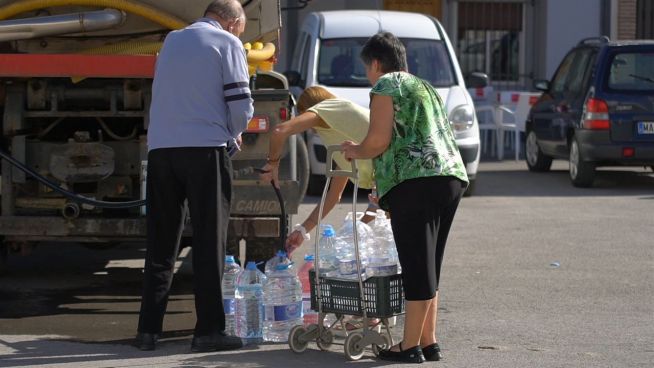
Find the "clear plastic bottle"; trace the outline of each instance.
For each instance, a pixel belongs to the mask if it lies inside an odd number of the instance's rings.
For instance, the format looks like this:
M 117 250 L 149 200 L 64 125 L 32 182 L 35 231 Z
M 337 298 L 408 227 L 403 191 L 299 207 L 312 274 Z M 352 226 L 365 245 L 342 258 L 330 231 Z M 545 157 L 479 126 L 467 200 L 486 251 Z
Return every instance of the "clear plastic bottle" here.
M 265 315 L 263 327 L 263 337 L 265 341 L 282 342 L 288 341 L 288 336 L 292 327 L 303 323 L 302 314 L 302 286 L 300 280 L 290 268 L 288 264 L 278 264 L 274 272 L 269 275 L 264 284 L 264 310 Z
M 336 256 L 335 235 L 335 231 L 331 225 L 322 225 L 322 230 L 321 237 L 319 241 L 319 245 L 318 264 L 321 276 L 335 276 L 338 266 L 338 261 Z
M 356 258 L 354 252 L 354 231 L 352 217 L 353 213 L 349 212 L 344 220 L 342 227 L 337 231 L 336 235 L 337 249 L 338 249 L 337 256 L 339 263 L 339 272 L 341 276 L 348 277 L 356 277 Z M 357 219 L 358 246 L 359 250 L 359 257 L 361 261 L 360 269 L 363 273 L 367 264 L 369 256 L 375 252 L 374 245 L 374 234 L 371 227 Z M 357 217 L 362 214 L 356 213 Z
M 286 252 L 282 250 L 278 250 L 276 254 L 272 258 L 268 260 L 265 264 L 264 270 L 266 275 L 268 275 L 273 272 L 276 268 L 277 264 L 286 264 L 291 265 L 292 263 L 288 257 Z
M 374 269 L 367 273 L 367 276 L 382 276 L 394 274 L 400 271 L 399 260 L 390 221 L 383 210 L 377 210 L 375 219 L 372 224 L 371 228 L 374 234 L 374 243 L 377 250 L 374 256 L 369 259 Z
M 311 294 L 309 272 L 311 270 L 314 268 L 314 255 L 305 255 L 304 260 L 305 262 L 303 266 L 299 269 L 298 274 L 302 287 L 303 318 L 304 325 L 317 324 L 318 322 L 318 312 L 311 309 Z
M 235 292 L 237 279 L 238 275 L 242 272 L 242 268 L 235 262 L 234 256 L 228 254 L 225 259 L 225 264 L 222 282 L 222 292 L 223 304 L 225 315 L 225 331 L 227 335 L 235 335 L 234 323 L 235 307 Z
M 267 277 L 259 270 L 254 262 L 248 262 L 245 269 L 241 272 L 237 278 L 237 286 L 235 294 L 235 303 L 236 307 L 235 318 L 235 328 L 236 336 L 241 337 L 245 345 L 261 343 L 263 340 L 262 334 L 263 330 L 263 318 L 264 314 L 263 303 L 263 285 Z

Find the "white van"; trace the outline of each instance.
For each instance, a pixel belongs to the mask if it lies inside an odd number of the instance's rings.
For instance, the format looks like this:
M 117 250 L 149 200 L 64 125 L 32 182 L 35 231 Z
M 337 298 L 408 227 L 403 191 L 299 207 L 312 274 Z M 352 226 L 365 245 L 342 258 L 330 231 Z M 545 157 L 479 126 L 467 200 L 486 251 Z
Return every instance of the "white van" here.
M 433 17 L 415 13 L 387 11 L 344 10 L 309 13 L 303 23 L 295 47 L 290 71 L 286 73 L 293 93 L 297 98 L 304 88 L 316 85 L 325 87 L 338 97 L 346 98 L 368 108 L 370 86 L 366 76 L 364 66 L 359 57 L 363 45 L 369 37 L 381 31 L 388 31 L 399 37 L 406 47 L 409 72 L 430 82 L 435 87 L 445 103 L 449 118 L 454 127 L 458 146 L 464 161 L 471 184 L 467 195 L 471 195 L 476 177 L 480 155 L 480 142 L 478 125 L 472 98 L 467 91 L 453 48 L 441 24 Z M 326 150 L 316 133 L 309 131 L 304 138 L 308 147 L 311 171 L 309 193 L 320 193 L 324 180 Z M 476 87 L 488 82 L 482 76 L 476 76 Z

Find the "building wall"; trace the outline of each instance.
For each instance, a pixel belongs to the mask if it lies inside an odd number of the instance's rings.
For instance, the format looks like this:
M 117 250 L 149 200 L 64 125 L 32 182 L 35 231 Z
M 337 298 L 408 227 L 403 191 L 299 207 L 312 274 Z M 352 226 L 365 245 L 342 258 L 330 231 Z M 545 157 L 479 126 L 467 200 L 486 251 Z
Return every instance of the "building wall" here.
M 547 3 L 547 22 L 545 31 L 546 37 L 546 55 L 545 78 L 551 79 L 558 65 L 567 52 L 583 38 L 593 37 L 597 37 L 601 35 L 601 0 L 549 0 Z
M 630 39 L 636 39 L 636 18 L 637 0 L 619 0 L 618 3 L 617 28 L 617 38 L 621 40 Z

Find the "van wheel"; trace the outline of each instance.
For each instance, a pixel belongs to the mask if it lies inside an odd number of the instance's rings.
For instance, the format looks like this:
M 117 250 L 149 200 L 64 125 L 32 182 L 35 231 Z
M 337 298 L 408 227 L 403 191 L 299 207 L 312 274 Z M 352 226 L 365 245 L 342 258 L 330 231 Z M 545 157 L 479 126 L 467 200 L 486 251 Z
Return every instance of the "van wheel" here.
M 584 161 L 581 153 L 579 149 L 579 145 L 575 137 L 572 137 L 570 146 L 569 165 L 569 173 L 572 184 L 576 187 L 585 187 L 583 188 L 591 187 L 593 183 L 595 174 L 595 163 Z
M 469 180 L 469 182 L 468 186 L 465 191 L 463 195 L 465 197 L 470 197 L 473 195 L 475 188 L 476 183 L 476 179 L 472 179 L 474 180 Z
M 315 196 L 321 196 L 323 192 L 324 187 L 326 183 L 326 178 L 324 175 L 320 175 L 310 174 L 308 184 L 307 190 L 307 194 Z
M 528 131 L 526 140 L 525 145 L 525 155 L 527 164 L 529 171 L 536 172 L 546 172 L 550 170 L 552 162 L 552 158 L 543 154 L 538 144 L 536 134 L 532 131 Z

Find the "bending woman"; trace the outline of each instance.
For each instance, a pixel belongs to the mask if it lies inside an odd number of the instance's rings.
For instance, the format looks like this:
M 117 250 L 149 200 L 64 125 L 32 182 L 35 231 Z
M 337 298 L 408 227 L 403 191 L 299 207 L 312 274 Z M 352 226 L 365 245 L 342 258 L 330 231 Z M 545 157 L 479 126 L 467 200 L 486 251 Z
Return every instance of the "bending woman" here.
M 283 151 L 284 145 L 290 135 L 301 133 L 309 129 L 315 129 L 325 145 L 336 145 L 346 140 L 360 142 L 367 135 L 369 124 L 369 111 L 348 100 L 338 98 L 322 87 L 314 86 L 306 89 L 300 96 L 297 104 L 298 116 L 275 127 L 270 138 L 268 160 L 266 165 L 262 169 L 267 172 L 260 175 L 261 179 L 267 181 L 274 180 L 275 186 L 279 187 L 279 164 Z M 286 248 L 289 254 L 309 238 L 309 233 L 317 226 L 319 206 L 316 207 L 304 222 L 295 226 L 293 232 L 287 237 Z M 348 179 L 344 177 L 333 177 L 325 201 L 323 211 L 323 218 L 329 213 L 340 200 Z M 372 162 L 368 160 L 362 160 L 357 162 L 359 174 L 359 187 L 370 190 L 374 184 L 372 173 Z M 350 165 L 340 153 L 333 156 L 338 168 L 348 169 Z M 369 221 L 373 218 L 367 215 L 361 221 Z
M 343 142 L 342 149 L 346 159 L 373 159 L 380 208 L 390 212 L 392 227 L 401 266 L 406 305 L 404 333 L 402 342 L 380 353 L 379 357 L 386 360 L 420 363 L 426 360 L 441 360 L 441 354 L 436 335 L 438 292 L 442 260 L 448 234 L 457 208 L 468 181 L 465 168 L 457 147 L 454 135 L 439 95 L 429 83 L 407 73 L 406 51 L 399 39 L 386 31 L 369 38 L 360 53 L 365 66 L 367 77 L 372 85 L 370 108 L 370 131 L 360 144 L 350 141 Z

